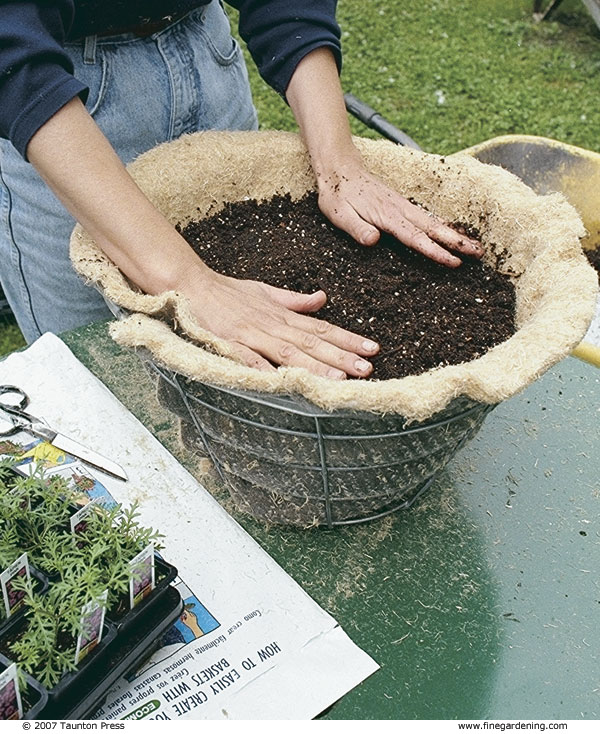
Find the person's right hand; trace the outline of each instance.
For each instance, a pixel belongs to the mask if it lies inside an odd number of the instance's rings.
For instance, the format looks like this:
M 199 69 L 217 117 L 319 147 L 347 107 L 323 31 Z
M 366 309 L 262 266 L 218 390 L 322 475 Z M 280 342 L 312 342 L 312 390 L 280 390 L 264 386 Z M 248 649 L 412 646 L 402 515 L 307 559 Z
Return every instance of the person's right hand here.
M 307 315 L 321 309 L 327 298 L 323 292 L 306 295 L 272 287 L 255 281 L 239 280 L 217 274 L 205 265 L 179 233 L 151 203 L 135 183 L 79 99 L 74 99 L 62 108 L 33 135 L 27 150 L 30 161 L 61 201 L 120 270 L 145 293 L 156 294 L 169 290 L 181 292 L 190 302 L 193 315 L 199 325 L 231 343 L 234 353 L 243 363 L 262 370 L 272 370 L 278 365 L 303 367 L 316 374 L 341 379 L 347 376 L 366 377 L 372 370 L 372 365 L 365 359 L 377 353 L 379 346 L 359 336 Z
M 305 294 L 275 287 L 256 281 L 234 279 L 204 268 L 190 278 L 178 289 L 190 302 L 195 319 L 199 325 L 230 343 L 236 356 L 246 365 L 263 370 L 274 370 L 276 365 L 304 367 L 315 374 L 341 380 L 348 376 L 365 377 L 373 370 L 369 359 L 380 349 L 376 343 L 319 319 L 306 315 L 317 311 L 326 303 L 326 294 L 322 291 Z
M 365 358 L 377 353 L 379 346 L 354 334 L 307 315 L 320 309 L 327 299 L 323 292 L 306 295 L 280 289 L 254 281 L 238 280 L 215 273 L 202 262 L 183 238 L 142 193 L 78 99 L 74 99 L 53 116 L 32 138 L 28 148 L 29 159 L 59 198 L 119 269 L 145 293 L 155 294 L 174 289 L 188 298 L 195 318 L 199 325 L 231 343 L 234 353 L 243 363 L 262 370 L 274 370 L 276 365 L 303 367 L 316 374 L 341 379 L 348 375 L 363 377 L 372 372 L 372 366 Z

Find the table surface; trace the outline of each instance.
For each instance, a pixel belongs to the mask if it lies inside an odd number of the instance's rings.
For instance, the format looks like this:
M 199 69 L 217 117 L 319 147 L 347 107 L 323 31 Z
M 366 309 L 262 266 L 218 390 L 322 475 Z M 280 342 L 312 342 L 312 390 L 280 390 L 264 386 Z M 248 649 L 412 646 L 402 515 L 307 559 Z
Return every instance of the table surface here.
M 334 705 L 324 717 L 337 719 L 600 719 L 600 470 L 600 369 L 569 357 L 520 394 L 500 405 L 489 415 L 477 437 L 457 455 L 417 505 L 386 518 L 351 527 L 304 530 L 264 525 L 236 511 L 213 476 L 201 480 L 255 539 L 325 609 L 331 613 L 350 636 L 382 666 L 380 670 Z M 157 403 L 153 384 L 135 354 L 121 350 L 109 338 L 105 324 L 96 324 L 62 336 L 70 348 L 193 474 L 201 463 L 179 443 L 175 420 Z

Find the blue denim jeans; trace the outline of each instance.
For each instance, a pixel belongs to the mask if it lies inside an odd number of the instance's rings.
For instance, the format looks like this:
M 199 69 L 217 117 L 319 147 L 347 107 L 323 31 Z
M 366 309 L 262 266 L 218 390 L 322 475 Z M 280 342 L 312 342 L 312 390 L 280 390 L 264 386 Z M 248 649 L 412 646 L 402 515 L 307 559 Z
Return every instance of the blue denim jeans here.
M 185 133 L 206 129 L 254 129 L 257 123 L 241 49 L 231 36 L 229 22 L 219 2 L 215 1 L 197 9 L 163 31 L 144 39 L 129 34 L 107 37 L 93 36 L 66 46 L 75 68 L 74 75 L 89 87 L 88 110 L 125 163 L 159 143 L 176 138 Z M 8 141 L 0 139 L 0 276 L 1 284 L 26 340 L 31 342 L 47 331 L 57 333 L 109 317 L 110 313 L 101 295 L 82 281 L 73 270 L 69 258 L 69 238 L 75 222 L 29 164 L 23 160 Z

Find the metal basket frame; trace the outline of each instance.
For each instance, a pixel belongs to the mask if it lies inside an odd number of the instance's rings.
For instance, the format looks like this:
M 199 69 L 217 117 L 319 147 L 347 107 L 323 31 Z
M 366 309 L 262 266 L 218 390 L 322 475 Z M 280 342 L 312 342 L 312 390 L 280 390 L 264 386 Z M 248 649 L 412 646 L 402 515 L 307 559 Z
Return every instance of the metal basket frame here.
M 187 410 L 189 418 L 202 442 L 203 447 L 226 486 L 229 482 L 222 468 L 220 459 L 214 453 L 204 427 L 197 418 L 192 403 L 194 402 L 231 420 L 249 425 L 263 431 L 267 430 L 282 435 L 307 437 L 314 440 L 318 447 L 320 467 L 298 464 L 299 469 L 318 470 L 321 478 L 322 494 L 317 499 L 324 503 L 326 528 L 332 529 L 337 526 L 352 525 L 380 518 L 411 506 L 425 493 L 439 474 L 435 473 L 418 486 L 406 491 L 399 502 L 379 512 L 351 519 L 336 520 L 334 509 L 335 498 L 330 495 L 330 472 L 358 469 L 381 468 L 381 464 L 371 467 L 328 467 L 326 441 L 340 440 L 348 441 L 372 438 L 396 438 L 437 428 L 458 420 L 478 411 L 482 414 L 482 419 L 496 406 L 477 404 L 461 412 L 402 430 L 366 435 L 338 435 L 326 433 L 323 429 L 323 421 L 335 418 L 355 418 L 359 414 L 353 411 L 337 411 L 333 414 L 321 410 L 309 402 L 294 396 L 282 396 L 236 390 L 210 384 L 211 388 L 259 405 L 275 408 L 312 419 L 315 428 L 314 432 L 298 431 L 277 426 L 271 426 L 231 413 L 189 394 L 182 383 L 182 377 L 173 371 L 158 365 L 148 355 L 144 360 L 153 373 L 176 390 Z M 454 449 L 453 456 L 471 437 L 467 432 Z

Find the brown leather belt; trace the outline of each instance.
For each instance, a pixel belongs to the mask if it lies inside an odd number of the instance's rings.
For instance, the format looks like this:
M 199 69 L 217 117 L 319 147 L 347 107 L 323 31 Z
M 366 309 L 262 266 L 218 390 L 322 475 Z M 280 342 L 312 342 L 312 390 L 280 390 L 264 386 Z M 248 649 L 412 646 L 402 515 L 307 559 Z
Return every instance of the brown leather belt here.
M 140 38 L 146 38 L 167 28 L 185 17 L 190 12 L 189 10 L 178 14 L 177 13 L 155 20 L 150 20 L 135 26 L 123 27 L 114 27 L 97 33 L 97 37 L 103 37 L 126 34 L 132 34 Z

